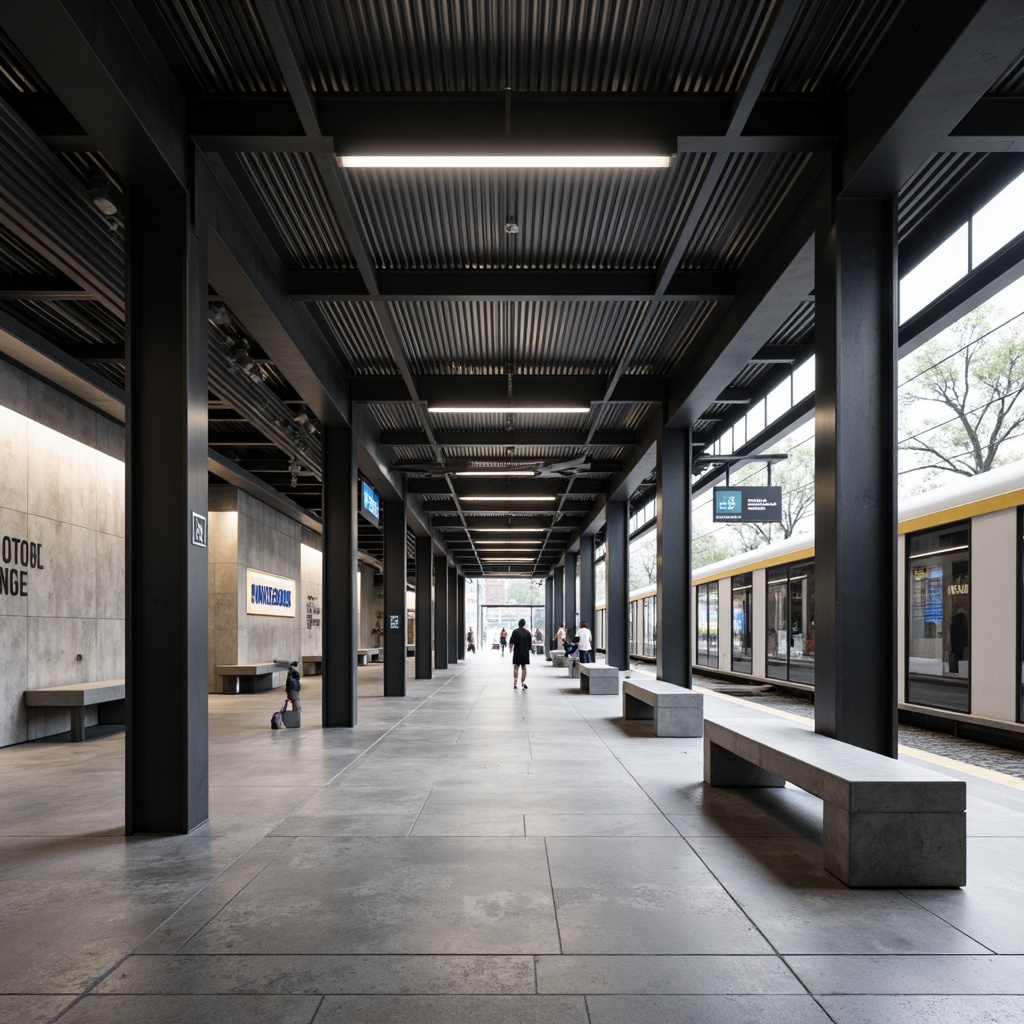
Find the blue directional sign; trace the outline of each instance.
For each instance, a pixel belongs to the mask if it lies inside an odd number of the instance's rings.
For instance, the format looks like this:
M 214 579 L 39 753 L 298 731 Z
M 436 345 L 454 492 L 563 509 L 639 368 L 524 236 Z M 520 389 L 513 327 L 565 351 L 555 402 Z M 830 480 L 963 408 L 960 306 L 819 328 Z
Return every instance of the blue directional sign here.
M 782 521 L 782 487 L 713 487 L 713 521 L 729 523 L 769 523 Z
M 378 492 L 364 480 L 360 480 L 360 502 L 359 511 L 361 515 L 375 525 L 379 525 L 380 505 L 380 498 Z

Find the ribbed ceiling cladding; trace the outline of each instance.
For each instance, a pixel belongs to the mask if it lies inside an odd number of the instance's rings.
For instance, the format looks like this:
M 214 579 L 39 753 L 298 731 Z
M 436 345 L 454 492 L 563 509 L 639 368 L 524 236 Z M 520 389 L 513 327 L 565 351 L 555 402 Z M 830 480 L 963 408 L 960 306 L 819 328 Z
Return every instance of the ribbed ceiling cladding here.
M 704 155 L 676 156 L 668 169 L 444 170 L 348 170 L 342 172 L 377 267 L 390 269 L 656 269 L 668 255 L 672 240 L 696 193 L 710 160 Z M 509 219 L 517 222 L 518 234 L 507 234 L 504 226 Z
M 465 431 L 473 439 L 482 431 L 500 431 L 506 428 L 507 421 L 511 420 L 516 430 L 573 431 L 585 430 L 589 425 L 590 413 L 557 414 L 553 413 L 536 414 L 512 413 L 507 414 L 475 413 L 468 414 L 458 413 L 431 413 L 431 421 L 435 429 L 446 431 Z M 466 399 L 473 401 L 473 378 L 466 378 Z M 566 404 L 573 401 L 571 381 L 567 381 L 565 396 Z
M 651 407 L 650 404 L 609 403 L 596 406 L 592 415 L 593 421 L 591 425 L 597 430 L 620 430 L 635 431 L 640 427 Z
M 628 373 L 633 374 L 667 374 L 671 372 L 694 339 L 717 305 L 713 302 L 662 303 L 642 342 L 631 355 Z
M 973 154 L 946 153 L 936 154 L 913 175 L 900 190 L 897 199 L 897 211 L 898 233 L 901 240 L 912 234 L 919 222 L 925 219 L 932 213 L 944 194 L 952 189 L 984 160 L 984 154 Z
M 260 153 L 239 155 L 239 159 L 286 245 L 290 264 L 303 269 L 348 269 L 355 263 L 344 243 L 341 229 L 327 195 L 313 155 L 308 153 Z
M 0 93 L 50 93 L 49 89 L 39 77 L 19 50 L 5 33 L 0 32 Z
M 276 93 L 285 91 L 278 65 L 252 0 L 219 0 L 202 4 L 195 0 L 161 0 L 157 8 L 143 3 L 141 12 L 157 36 L 162 35 L 155 19 L 161 18 L 193 80 L 182 83 L 187 92 L 197 88 L 202 91 L 216 93 Z
M 317 92 L 337 93 L 418 92 L 498 92 L 507 86 L 518 91 L 590 92 L 715 93 L 736 89 L 769 4 L 768 0 L 636 0 L 627 4 L 619 0 L 508 0 L 504 5 L 491 0 L 286 0 L 313 88 Z
M 891 18 L 906 4 L 918 0 L 806 0 L 765 86 L 765 92 L 784 93 L 845 94 L 852 87 Z
M 479 468 L 518 468 L 518 464 L 531 461 L 558 461 L 576 458 L 580 454 L 577 446 L 541 446 L 516 444 L 512 455 L 506 453 L 507 441 L 496 441 L 492 444 L 444 445 L 444 452 L 454 458 L 489 464 Z M 473 435 L 476 440 L 480 435 Z
M 815 307 L 813 300 L 801 302 L 765 343 L 774 346 L 784 346 L 800 344 L 806 336 L 808 332 L 813 330 Z
M 363 405 L 365 409 L 382 430 L 422 431 L 422 424 L 412 403 L 374 403 Z
M 325 302 L 316 304 L 322 321 L 329 331 L 339 353 L 351 372 L 357 374 L 389 374 L 398 372 L 377 318 L 369 303 L 345 303 Z
M 17 319 L 56 344 L 78 345 L 87 344 L 97 345 L 97 355 L 102 355 L 104 347 L 123 344 L 125 332 L 125 324 L 100 303 L 90 301 L 58 302 L 33 300 L 3 303 Z M 123 382 L 123 367 L 118 367 L 118 374 Z
M 0 223 L 0 273 L 10 274 L 45 275 L 55 275 L 57 271 L 22 239 L 7 230 L 3 223 Z
M 739 266 L 748 255 L 773 214 L 810 160 L 810 155 L 801 153 L 779 154 L 748 154 L 732 154 L 716 186 L 713 199 L 681 261 L 681 266 L 706 268 L 733 269 Z
M 538 373 L 593 374 L 609 373 L 618 363 L 646 308 L 642 302 L 587 301 L 517 302 L 511 301 L 400 303 L 391 308 L 410 367 L 416 374 L 471 373 L 505 373 L 510 365 L 515 375 Z

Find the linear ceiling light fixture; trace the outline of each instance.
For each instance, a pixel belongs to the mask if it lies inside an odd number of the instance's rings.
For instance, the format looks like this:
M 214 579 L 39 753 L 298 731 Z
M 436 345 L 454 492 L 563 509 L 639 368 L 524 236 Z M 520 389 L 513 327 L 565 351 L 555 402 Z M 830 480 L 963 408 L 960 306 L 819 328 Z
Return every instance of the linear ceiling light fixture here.
M 538 154 L 534 155 L 498 154 L 485 155 L 425 154 L 381 155 L 342 155 L 337 158 L 340 166 L 346 168 L 448 169 L 473 168 L 495 169 L 610 168 L 668 168 L 672 157 L 665 155 L 617 154 Z
M 531 470 L 507 470 L 495 469 L 493 470 L 480 470 L 458 471 L 453 475 L 460 477 L 504 477 L 508 476 L 521 477 L 532 477 L 536 475 L 535 471 Z
M 428 405 L 428 412 L 436 414 L 566 414 L 588 413 L 591 411 L 589 405 L 539 406 L 458 406 Z
M 466 502 L 554 502 L 558 500 L 558 496 L 554 495 L 505 495 L 497 494 L 495 495 L 474 495 L 470 496 L 460 495 L 458 500 Z
M 547 532 L 548 528 L 542 527 L 482 527 L 470 526 L 469 528 L 472 532 L 489 533 L 540 533 Z

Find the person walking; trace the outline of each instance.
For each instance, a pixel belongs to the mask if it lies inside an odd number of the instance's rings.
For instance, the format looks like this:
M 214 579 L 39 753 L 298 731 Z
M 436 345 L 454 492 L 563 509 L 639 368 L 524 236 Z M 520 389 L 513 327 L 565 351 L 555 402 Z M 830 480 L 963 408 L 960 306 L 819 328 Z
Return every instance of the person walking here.
M 533 639 L 531 633 L 525 627 L 526 619 L 519 619 L 518 628 L 512 632 L 510 642 L 512 654 L 514 688 L 518 688 L 520 669 L 522 674 L 522 686 L 523 690 L 528 688 L 526 681 L 527 667 L 530 662 L 530 655 Z
M 582 620 L 580 626 L 577 639 L 579 652 L 579 659 L 581 663 L 586 664 L 593 663 L 594 659 L 593 642 L 592 631 L 588 628 L 586 620 Z
M 467 640 L 467 652 L 476 654 L 474 632 L 472 628 L 470 628 L 467 633 L 466 642 Z
M 502 627 L 499 637 L 499 641 L 501 650 L 501 656 L 504 657 L 506 648 L 508 641 L 508 635 L 504 627 Z

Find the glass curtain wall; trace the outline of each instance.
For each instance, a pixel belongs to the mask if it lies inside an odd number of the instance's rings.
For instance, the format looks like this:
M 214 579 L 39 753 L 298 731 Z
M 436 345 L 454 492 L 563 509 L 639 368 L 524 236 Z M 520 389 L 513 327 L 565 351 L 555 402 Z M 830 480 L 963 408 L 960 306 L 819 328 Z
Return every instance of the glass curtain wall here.
M 966 522 L 907 536 L 907 571 L 908 587 L 907 702 L 970 713 L 970 527 Z
M 732 670 L 737 672 L 752 673 L 752 573 L 745 573 L 732 578 Z

